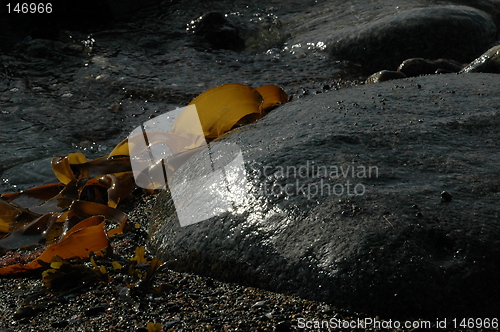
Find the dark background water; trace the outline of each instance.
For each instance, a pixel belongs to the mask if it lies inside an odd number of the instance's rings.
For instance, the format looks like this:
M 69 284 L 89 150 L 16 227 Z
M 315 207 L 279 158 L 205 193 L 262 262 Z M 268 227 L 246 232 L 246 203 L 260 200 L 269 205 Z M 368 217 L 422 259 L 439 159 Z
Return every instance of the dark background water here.
M 50 167 L 50 157 L 80 151 L 90 159 L 107 154 L 138 125 L 152 117 L 188 103 L 193 97 L 207 89 L 224 83 L 241 83 L 256 86 L 267 84 L 279 85 L 296 98 L 321 92 L 357 78 L 356 67 L 330 59 L 325 50 L 335 31 L 348 28 L 410 8 L 434 5 L 426 1 L 406 1 L 402 4 L 392 0 L 360 1 L 316 1 L 312 0 L 228 1 L 111 1 L 90 0 L 67 3 L 55 1 L 52 14 L 6 14 L 6 2 L 2 1 L 0 19 L 0 192 L 15 191 L 55 180 Z M 236 27 L 245 44 L 244 50 L 218 49 L 194 36 L 189 22 L 210 11 L 219 11 Z

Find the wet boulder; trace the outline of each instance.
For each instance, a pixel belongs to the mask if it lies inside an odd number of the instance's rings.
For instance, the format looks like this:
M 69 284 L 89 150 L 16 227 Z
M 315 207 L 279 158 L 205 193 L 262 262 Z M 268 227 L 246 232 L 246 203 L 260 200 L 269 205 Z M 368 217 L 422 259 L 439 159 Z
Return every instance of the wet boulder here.
M 500 181 L 498 177 L 500 126 L 498 89 L 500 82 L 494 74 L 447 74 L 426 76 L 352 87 L 293 101 L 276 109 L 254 125 L 245 126 L 214 142 L 203 156 L 197 155 L 181 168 L 178 182 L 185 189 L 176 192 L 173 200 L 170 191 L 159 193 L 151 211 L 149 246 L 170 268 L 198 273 L 220 279 L 329 302 L 336 306 L 388 319 L 463 317 L 494 317 L 500 310 L 500 224 Z M 221 178 L 220 185 L 203 185 L 202 179 Z M 228 200 L 223 205 L 216 197 L 223 197 Z M 200 167 L 208 159 L 212 166 Z M 186 205 L 191 208 L 179 213 Z
M 497 26 L 500 26 L 500 3 L 496 0 L 448 0 L 447 2 L 451 4 L 469 6 L 483 11 L 491 15 L 495 22 Z M 426 2 L 431 5 L 435 5 L 435 1 L 431 0 L 423 0 L 423 2 Z
M 463 67 L 462 72 L 467 73 L 472 72 L 495 73 L 500 73 L 500 45 L 498 45 L 493 47 L 487 51 L 464 68 Z
M 395 69 L 403 60 L 411 58 L 425 58 L 429 59 L 446 58 L 462 62 L 469 62 L 486 50 L 495 39 L 497 30 L 494 20 L 487 13 L 473 8 L 462 6 L 451 6 L 447 7 L 420 8 L 413 9 L 363 25 L 352 28 L 348 28 L 334 33 L 329 44 L 329 51 L 332 57 L 339 60 L 346 60 L 361 64 L 364 70 L 368 72 L 373 72 L 385 69 Z

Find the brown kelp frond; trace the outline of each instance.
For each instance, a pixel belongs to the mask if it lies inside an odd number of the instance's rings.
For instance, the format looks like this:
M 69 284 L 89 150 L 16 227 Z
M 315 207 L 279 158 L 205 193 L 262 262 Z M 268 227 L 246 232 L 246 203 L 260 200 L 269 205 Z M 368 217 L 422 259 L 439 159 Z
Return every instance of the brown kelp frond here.
M 288 96 L 282 88 L 275 85 L 264 85 L 255 89 L 263 96 L 263 103 L 262 107 L 265 112 L 268 112 L 277 105 L 286 103 L 290 100 Z
M 118 144 L 109 155 L 88 161 L 84 154 L 77 152 L 51 159 L 53 172 L 61 183 L 46 185 L 0 196 L 0 253 L 7 253 L 14 249 L 35 245 L 36 255 L 28 263 L 19 257 L 17 262 L 0 268 L 0 275 L 15 275 L 45 267 L 48 272 L 43 275 L 49 284 L 56 272 L 68 272 L 68 267 L 58 259 L 87 258 L 91 252 L 98 253 L 109 247 L 109 238 L 123 232 L 128 216 L 118 209 L 122 201 L 129 197 L 137 187 L 131 165 L 130 156 L 140 152 L 134 150 L 145 148 L 136 144 L 140 140 L 126 139 Z M 148 134 L 149 146 L 156 144 L 167 144 L 174 153 L 161 164 L 150 167 L 162 167 L 164 172 L 174 172 L 205 145 L 237 126 L 256 121 L 278 104 L 288 102 L 289 98 L 281 88 L 273 85 L 266 85 L 255 89 L 249 86 L 240 84 L 227 84 L 207 90 L 192 101 L 180 114 L 169 133 L 159 131 Z M 140 279 L 150 280 L 161 264 L 159 260 L 146 261 L 142 247 L 127 268 L 116 262 L 110 267 L 114 269 L 126 269 Z M 106 267 L 99 267 L 101 275 L 106 274 Z M 40 245 L 46 246 L 40 250 Z
M 62 258 L 83 258 L 87 257 L 91 251 L 98 252 L 108 247 L 109 241 L 106 234 L 104 218 L 99 216 L 95 216 L 82 221 L 85 225 L 76 226 L 62 237 L 59 242 L 48 246 L 38 258 L 25 265 L 18 264 L 10 265 L 6 267 L 0 268 L 0 275 L 9 275 L 21 273 L 36 269 L 42 267 L 41 262 L 50 262 L 54 256 L 59 256 Z
M 189 105 L 196 105 L 197 114 L 194 114 L 186 109 L 179 116 L 172 129 L 172 133 L 190 133 L 193 129 L 193 123 L 199 121 L 205 137 L 208 142 L 222 135 L 241 122 L 243 118 L 255 121 L 263 116 L 265 111 L 279 103 L 287 103 L 288 97 L 284 91 L 279 87 L 272 85 L 262 86 L 256 89 L 246 85 L 238 84 L 226 84 L 207 90 L 192 101 Z

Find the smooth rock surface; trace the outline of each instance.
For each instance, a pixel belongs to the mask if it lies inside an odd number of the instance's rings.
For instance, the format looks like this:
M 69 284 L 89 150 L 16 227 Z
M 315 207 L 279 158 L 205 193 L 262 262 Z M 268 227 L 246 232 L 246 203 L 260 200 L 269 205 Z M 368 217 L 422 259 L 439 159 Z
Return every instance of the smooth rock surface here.
M 498 276 L 500 272 L 499 178 L 500 140 L 500 81 L 492 74 L 446 74 L 393 81 L 345 89 L 291 102 L 277 109 L 256 124 L 247 126 L 228 135 L 220 142 L 237 144 L 242 151 L 246 169 L 249 192 L 245 199 L 235 200 L 236 209 L 232 212 L 181 228 L 170 196 L 167 190 L 159 195 L 152 213 L 150 248 L 174 269 L 194 272 L 224 280 L 285 292 L 330 302 L 337 306 L 389 318 L 470 317 L 489 317 L 500 311 Z M 356 168 L 355 174 L 333 174 L 335 167 Z M 362 175 L 359 170 L 374 166 L 379 170 Z M 187 163 L 187 170 L 198 168 L 199 160 Z M 215 143 L 211 151 L 215 157 L 222 149 Z M 451 200 L 443 200 L 443 190 L 450 194 Z M 358 195 L 346 196 L 349 180 L 351 193 Z M 323 187 L 323 191 L 314 192 L 315 185 Z
M 329 44 L 329 51 L 334 59 L 351 61 L 360 63 L 366 71 L 373 72 L 385 69 L 394 69 L 405 59 L 418 57 L 432 59 L 447 58 L 462 62 L 469 62 L 486 50 L 495 39 L 497 32 L 497 28 L 491 16 L 479 10 L 463 6 L 450 6 L 446 7 L 420 8 L 410 10 L 353 28 L 345 29 L 336 33 Z

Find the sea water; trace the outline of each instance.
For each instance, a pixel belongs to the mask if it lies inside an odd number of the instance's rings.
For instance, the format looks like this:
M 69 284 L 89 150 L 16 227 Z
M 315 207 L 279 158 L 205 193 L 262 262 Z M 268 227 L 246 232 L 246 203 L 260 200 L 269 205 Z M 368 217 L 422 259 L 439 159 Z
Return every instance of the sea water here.
M 296 97 L 320 92 L 336 84 L 346 71 L 346 65 L 332 60 L 325 51 L 335 31 L 346 29 L 410 8 L 427 6 L 430 2 L 382 0 L 326 1 L 306 0 L 228 1 L 163 1 L 142 9 L 127 23 L 122 22 L 90 32 L 60 30 L 57 40 L 32 39 L 28 36 L 18 42 L 15 49 L 0 54 L 0 193 L 15 191 L 57 181 L 51 172 L 50 158 L 80 151 L 90 159 L 106 155 L 137 126 L 155 116 L 185 105 L 198 94 L 212 87 L 227 83 L 241 83 L 256 87 L 265 84 L 275 84 L 283 87 L 288 94 Z M 208 50 L 199 46 L 187 29 L 188 23 L 208 11 L 219 11 L 240 28 L 240 34 L 246 39 L 246 50 L 239 52 L 224 50 Z

